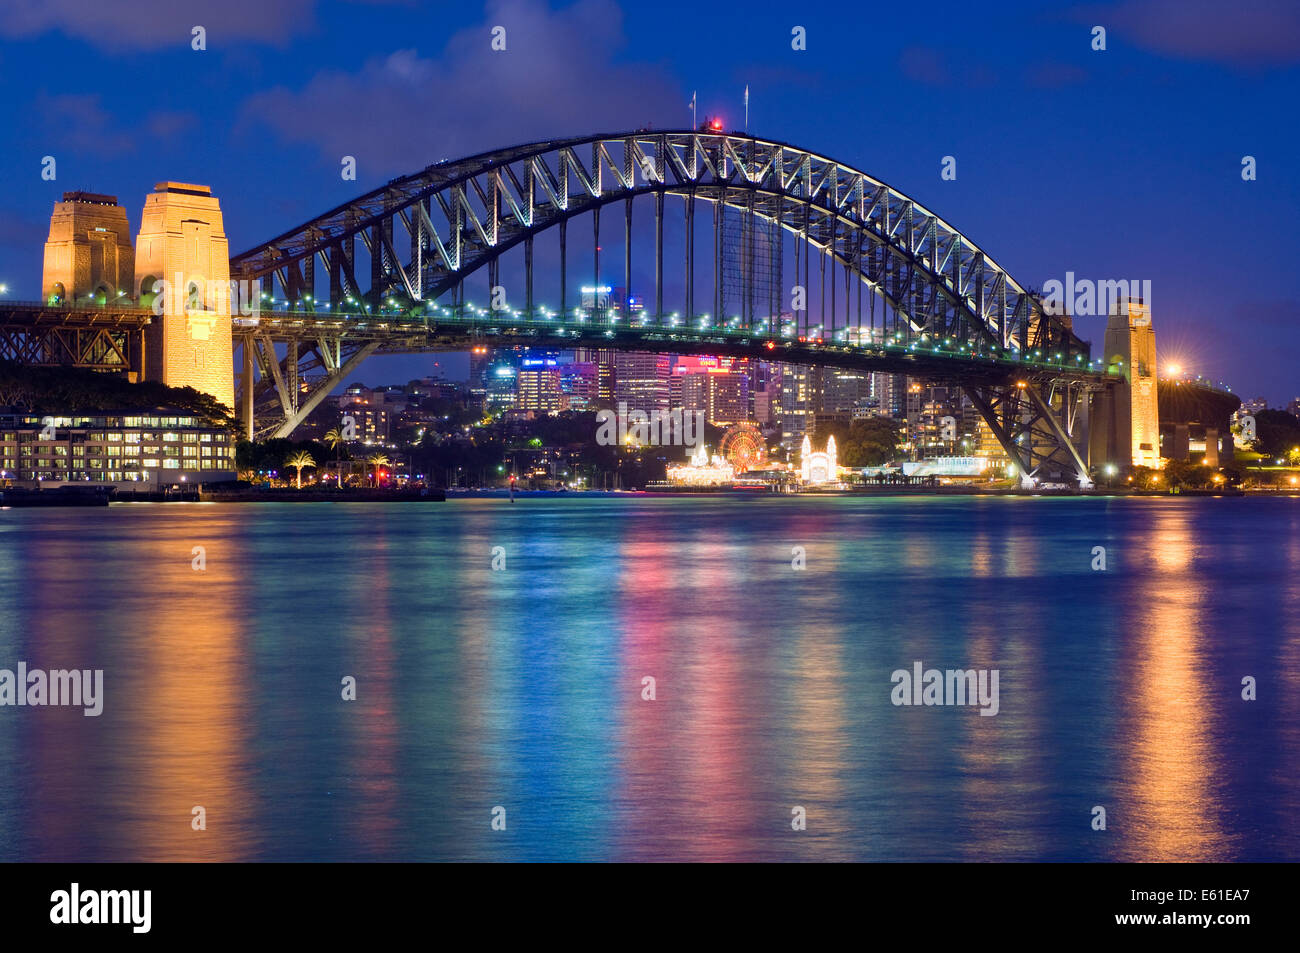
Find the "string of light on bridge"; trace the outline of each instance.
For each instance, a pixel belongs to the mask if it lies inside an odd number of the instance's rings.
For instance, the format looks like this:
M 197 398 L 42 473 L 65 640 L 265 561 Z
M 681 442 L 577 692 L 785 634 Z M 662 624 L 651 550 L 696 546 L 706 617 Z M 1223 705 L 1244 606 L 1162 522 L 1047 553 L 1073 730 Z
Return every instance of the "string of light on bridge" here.
M 378 311 L 350 296 L 344 302 L 359 309 L 335 311 L 328 315 L 361 327 L 366 316 L 398 318 L 397 323 L 425 327 L 432 318 L 435 322 L 492 327 L 506 321 L 544 329 L 563 338 L 568 325 L 575 332 L 605 325 L 607 336 L 612 338 L 616 330 L 661 331 L 705 337 L 721 335 L 733 341 L 760 341 L 769 351 L 781 344 L 794 344 L 846 353 L 882 351 L 891 354 L 928 354 L 968 360 L 974 358 L 1015 365 L 1102 373 L 1101 361 L 1090 360 L 1085 364 L 1081 353 L 1068 362 L 1060 352 L 1046 357 L 1040 349 L 1023 358 L 1017 350 L 975 349 L 951 339 L 933 340 L 923 331 L 910 343 L 899 332 L 863 342 L 870 332 L 862 329 L 839 328 L 829 340 L 817 335 L 825 330 L 820 324 L 807 329 L 807 334 L 796 334 L 794 326 L 754 328 L 742 325 L 740 316 L 734 316 L 722 325 L 716 324 L 708 312 L 686 321 L 678 311 L 665 314 L 662 324 L 653 319 L 594 314 L 581 307 L 571 309 L 567 317 L 544 305 L 536 305 L 534 317 L 516 309 L 492 309 L 467 301 L 457 309 L 429 302 L 410 308 L 402 307 L 395 299 L 388 299 Z M 289 321 L 329 314 L 329 304 L 320 305 L 320 311 L 310 310 L 313 300 L 307 295 L 296 309 L 269 312 L 266 317 Z M 261 316 L 234 317 L 236 327 L 254 327 Z M 264 293 L 263 299 L 273 306 L 289 306 L 288 300 L 274 300 Z

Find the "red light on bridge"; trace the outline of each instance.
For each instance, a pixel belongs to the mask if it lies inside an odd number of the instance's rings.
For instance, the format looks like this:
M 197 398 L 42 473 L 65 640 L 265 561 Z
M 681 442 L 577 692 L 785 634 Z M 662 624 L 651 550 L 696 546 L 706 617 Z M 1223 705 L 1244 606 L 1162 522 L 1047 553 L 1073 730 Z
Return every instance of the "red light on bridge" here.
M 776 346 L 775 342 L 768 340 L 764 346 L 769 350 L 774 350 Z
M 710 122 L 710 128 L 715 131 L 720 131 L 722 128 L 722 120 L 715 118 Z

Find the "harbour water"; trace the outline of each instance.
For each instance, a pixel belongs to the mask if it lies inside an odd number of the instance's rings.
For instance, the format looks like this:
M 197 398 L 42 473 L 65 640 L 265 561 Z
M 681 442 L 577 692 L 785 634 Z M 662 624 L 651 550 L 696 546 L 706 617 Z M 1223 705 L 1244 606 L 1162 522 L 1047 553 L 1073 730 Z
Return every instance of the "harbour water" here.
M 89 718 L 77 707 L 0 706 L 0 859 L 9 860 L 1239 860 L 1300 859 L 1300 500 L 1131 498 L 575 498 L 384 504 L 128 504 L 99 509 L 0 510 L 0 668 L 103 670 L 103 713 Z M 998 712 L 988 717 L 973 705 L 894 705 L 894 672 L 923 668 L 998 671 Z M 1255 679 L 1256 700 L 1242 699 L 1245 678 Z

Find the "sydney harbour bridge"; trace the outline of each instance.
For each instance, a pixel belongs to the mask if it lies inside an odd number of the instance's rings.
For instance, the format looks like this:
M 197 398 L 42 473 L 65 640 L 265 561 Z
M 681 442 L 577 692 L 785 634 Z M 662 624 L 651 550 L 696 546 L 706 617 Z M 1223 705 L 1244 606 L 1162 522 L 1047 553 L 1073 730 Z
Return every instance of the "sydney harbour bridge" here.
M 632 132 L 531 143 L 438 163 L 399 178 L 229 259 L 229 271 L 209 261 L 206 278 L 261 286 L 252 303 L 186 299 L 185 312 L 212 311 L 228 329 L 238 417 L 246 437 L 287 436 L 370 355 L 494 347 L 597 348 L 714 354 L 794 364 L 901 373 L 918 380 L 961 386 L 1027 482 L 1060 479 L 1090 485 L 1090 448 L 1112 445 L 1110 459 L 1127 465 L 1127 435 L 1099 433 L 1128 413 L 1125 369 L 1092 357 L 1089 345 L 980 247 L 927 208 L 864 172 L 804 148 L 707 127 L 697 130 Z M 115 369 L 140 368 L 153 310 L 154 274 L 141 278 L 143 250 L 137 249 L 134 293 L 65 300 L 45 290 L 42 304 L 0 304 L 0 358 Z M 625 290 L 652 260 L 654 280 L 641 309 L 580 307 L 579 287 L 603 276 L 621 276 Z M 152 357 L 153 373 L 174 366 L 175 340 L 163 337 L 162 354 Z M 534 274 L 558 291 L 558 300 L 536 300 Z M 486 290 L 482 303 L 466 298 L 470 277 Z M 158 274 L 180 273 L 180 260 L 152 269 Z M 611 242 L 622 260 L 600 261 Z

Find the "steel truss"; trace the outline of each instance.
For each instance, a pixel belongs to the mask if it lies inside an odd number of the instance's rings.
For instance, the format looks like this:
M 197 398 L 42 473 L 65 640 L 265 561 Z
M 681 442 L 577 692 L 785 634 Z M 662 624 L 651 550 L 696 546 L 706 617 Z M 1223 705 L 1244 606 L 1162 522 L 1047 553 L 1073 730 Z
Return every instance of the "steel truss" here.
M 963 391 L 980 412 L 1005 452 L 1015 465 L 1023 486 L 1032 487 L 1040 483 L 1073 481 L 1083 488 L 1092 486 L 1088 463 L 1078 447 L 1087 439 L 1085 412 L 1090 394 L 1105 385 L 1098 382 L 1065 378 L 1037 377 L 1008 383 L 964 385 Z
M 533 243 L 541 233 L 552 231 L 560 241 L 560 324 L 570 321 L 567 226 L 578 215 L 591 214 L 596 275 L 600 275 L 601 210 L 622 204 L 623 286 L 632 288 L 632 200 L 653 197 L 655 303 L 638 330 L 644 341 L 660 341 L 670 325 L 664 299 L 665 196 L 682 199 L 685 225 L 684 312 L 689 324 L 847 343 L 866 352 L 884 342 L 922 349 L 941 342 L 976 361 L 990 358 L 1056 366 L 1048 384 L 1035 375 L 1023 390 L 1007 372 L 966 385 L 972 398 L 1026 477 L 1065 466 L 1086 481 L 1088 471 L 1070 441 L 1073 423 L 1054 382 L 1096 379 L 1088 364 L 1088 346 L 972 241 L 916 201 L 857 169 L 788 144 L 731 133 L 644 131 L 531 143 L 430 166 L 347 203 L 230 260 L 232 279 L 259 279 L 294 312 L 329 312 L 332 319 L 370 321 L 390 302 L 413 314 L 436 300 L 463 316 L 464 280 L 484 268 L 496 286 L 501 256 L 521 244 L 524 252 L 523 320 L 534 321 Z M 279 420 L 262 431 L 285 435 L 366 356 L 379 350 L 420 348 L 397 329 L 368 341 L 350 338 L 345 328 L 314 338 L 284 327 L 240 334 L 245 343 L 245 381 L 259 368 L 256 395 L 278 402 Z M 739 316 L 724 315 L 723 209 L 792 236 L 797 283 L 810 290 L 812 268 L 820 268 L 821 320 L 815 325 L 808 298 L 787 322 L 774 302 L 742 298 Z M 706 307 L 696 276 L 696 204 L 701 200 L 713 206 L 712 299 Z M 488 314 L 481 323 L 486 331 L 515 319 Z M 296 381 L 315 370 L 322 374 L 305 394 Z M 325 276 L 323 295 L 317 287 L 317 264 Z M 744 254 L 747 269 L 761 256 Z
M 123 309 L 79 310 L 51 307 L 37 303 L 9 303 L 0 308 L 0 359 L 35 366 L 73 366 L 102 371 L 141 371 L 144 351 L 143 331 L 152 318 L 149 312 Z

